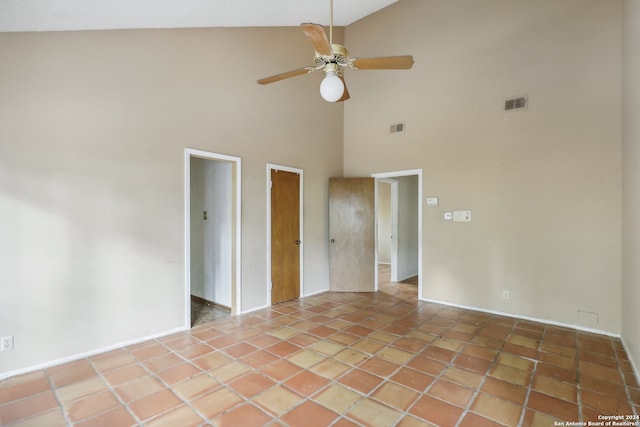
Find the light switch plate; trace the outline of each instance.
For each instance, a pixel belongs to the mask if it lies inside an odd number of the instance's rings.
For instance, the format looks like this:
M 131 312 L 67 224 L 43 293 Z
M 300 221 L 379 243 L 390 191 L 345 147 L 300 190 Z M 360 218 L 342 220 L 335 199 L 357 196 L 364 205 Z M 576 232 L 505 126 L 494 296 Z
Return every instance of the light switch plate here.
M 469 210 L 456 210 L 458 211 L 453 211 L 453 221 L 456 222 L 471 222 L 471 211 Z
M 438 197 L 429 197 L 426 199 L 426 203 L 427 207 L 436 207 L 439 205 L 439 201 Z

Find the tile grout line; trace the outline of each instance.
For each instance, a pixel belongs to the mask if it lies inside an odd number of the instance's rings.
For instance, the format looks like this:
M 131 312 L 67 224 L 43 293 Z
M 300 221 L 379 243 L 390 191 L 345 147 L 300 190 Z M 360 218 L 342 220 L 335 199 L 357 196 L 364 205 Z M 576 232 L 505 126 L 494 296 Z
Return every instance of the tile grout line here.
M 518 423 L 518 427 L 522 427 L 525 420 L 530 396 L 533 389 L 534 380 L 537 372 L 538 364 L 542 362 L 539 359 L 545 339 L 545 332 L 547 331 L 547 327 L 545 326 L 542 331 L 540 340 L 538 342 L 537 354 L 536 359 L 532 359 L 528 358 L 527 359 L 532 361 L 534 364 L 532 371 L 529 377 L 529 383 L 526 389 L 525 398 L 523 403 L 523 407 L 520 415 Z
M 271 418 L 273 422 L 275 420 L 280 420 L 282 415 L 273 415 L 260 405 L 253 403 L 253 399 L 264 393 L 269 389 L 275 386 L 282 386 L 289 390 L 289 388 L 285 386 L 285 382 L 293 377 L 299 374 L 298 372 L 280 380 L 275 381 L 273 386 L 269 387 L 254 395 L 250 398 L 246 398 L 238 393 L 234 390 L 229 388 L 225 379 L 221 385 L 231 392 L 239 396 L 243 401 L 227 409 L 215 417 L 221 416 L 239 407 L 243 404 L 249 403 Z M 289 357 L 298 353 L 306 349 L 306 347 L 298 346 L 301 350 L 296 350 L 295 352 L 290 354 L 285 357 L 271 352 L 266 348 L 257 348 L 252 353 L 262 350 L 267 352 L 278 358 L 278 360 L 288 360 Z M 291 317 L 297 319 L 289 323 L 282 324 L 278 324 L 279 327 L 274 330 L 278 330 L 290 326 L 290 325 L 299 321 L 304 321 L 307 319 L 303 319 L 292 314 L 294 312 L 286 313 L 282 315 Z M 311 395 L 307 396 L 302 396 L 301 394 L 302 400 L 290 408 L 285 412 L 285 415 L 296 408 L 308 401 L 313 402 Z M 259 334 L 268 335 L 279 340 L 279 342 L 288 342 L 289 338 L 285 339 L 271 335 L 269 332 L 259 331 Z M 230 347 L 233 345 L 229 345 L 229 346 L 213 350 L 222 352 L 238 362 L 237 358 L 232 356 L 224 352 L 224 348 Z M 327 388 L 334 381 L 331 381 L 315 393 L 316 394 Z M 300 367 L 303 370 L 307 370 L 312 367 L 317 365 L 320 361 L 306 368 Z M 323 357 L 323 359 L 328 358 L 328 355 L 321 355 L 316 352 L 312 350 L 308 350 Z M 292 328 L 299 331 L 298 335 L 302 333 L 306 333 L 309 331 Z M 341 414 L 337 414 L 336 420 L 341 419 Z M 235 379 L 240 378 L 245 374 L 232 378 Z M 336 330 L 336 331 L 333 335 L 341 332 L 340 330 Z M 310 334 L 316 338 L 323 339 L 323 338 Z M 205 420 L 210 421 L 210 419 L 206 417 L 203 417 Z M 323 325 L 336 319 L 333 319 L 329 321 L 322 324 Z M 349 372 L 356 367 L 345 372 L 345 374 Z M 292 390 L 293 393 L 300 394 L 296 391 Z M 218 381 L 217 379 L 209 374 L 212 378 Z M 293 303 L 288 306 L 293 307 Z M 275 380 L 275 378 L 268 376 L 270 378 Z M 229 334 L 222 332 L 226 335 L 229 336 Z M 271 362 L 276 364 L 276 361 Z M 260 373 L 264 375 L 261 370 Z M 207 372 L 208 375 L 208 371 L 203 371 Z
M 114 387 L 107 381 L 103 374 L 103 372 L 96 368 L 94 361 L 91 360 L 91 357 L 87 357 L 83 359 L 78 359 L 84 361 L 89 364 L 96 374 L 95 376 L 100 380 L 105 387 L 107 391 L 111 393 L 122 407 L 127 411 L 138 424 L 140 424 L 140 420 L 128 407 L 128 406 L 115 391 Z M 116 408 L 117 407 L 112 407 L 91 415 L 75 422 L 71 421 L 67 406 L 61 402 L 60 403 L 61 408 L 65 414 L 65 419 L 70 427 L 71 426 L 80 422 L 85 422 L 102 415 Z M 69 403 L 76 402 L 87 399 L 104 391 L 100 391 L 83 396 Z M 61 387 L 55 387 L 56 390 L 65 386 Z M 86 381 L 84 379 L 78 382 Z M 113 370 L 120 369 L 117 368 Z M 123 352 L 124 348 L 122 348 Z M 72 383 L 68 385 L 74 384 Z
M 410 411 L 417 403 L 420 399 L 420 396 L 424 396 L 427 391 L 429 390 L 442 374 L 442 373 L 436 378 L 421 392 L 419 392 L 418 398 L 408 406 L 405 410 L 401 411 L 402 416 L 397 419 L 393 426 L 397 425 L 408 416 L 413 416 Z M 414 353 L 412 357 L 398 367 L 389 377 L 389 381 L 391 381 L 391 376 L 399 372 L 404 367 L 412 369 L 406 365 L 417 358 L 419 353 Z M 433 341 L 426 343 L 421 352 L 432 346 L 434 342 L 443 337 L 429 333 L 425 334 L 436 337 Z M 395 340 L 389 343 L 379 351 L 386 349 L 392 346 L 392 344 L 407 334 L 402 335 L 392 334 L 399 336 Z M 437 314 L 434 314 L 420 323 L 423 324 L 437 316 Z M 384 381 L 370 392 L 371 393 L 384 385 Z M 419 305 L 416 305 L 415 309 L 411 312 L 413 313 L 417 312 Z M 415 328 L 410 328 L 410 330 L 419 331 L 419 329 Z M 409 313 L 401 318 L 407 317 L 410 313 Z
M 499 358 L 503 351 L 508 339 L 512 335 L 516 325 L 517 325 L 517 322 L 514 322 L 509 333 L 505 338 L 502 343 L 491 364 L 485 373 L 480 383 L 474 392 L 469 402 L 460 417 L 455 427 L 459 427 L 462 422 L 468 413 L 470 412 L 475 414 L 475 412 L 471 411 L 471 407 L 481 392 L 482 387 L 490 375 L 491 369 L 495 367 L 498 363 Z M 491 316 L 485 321 L 484 326 L 493 318 L 496 316 Z M 499 421 L 491 419 L 494 421 L 501 424 Z M 464 346 L 466 347 L 469 343 Z
M 146 362 L 135 356 L 129 346 L 122 349 L 127 352 L 130 356 L 134 358 L 135 362 L 134 364 L 141 366 L 148 374 L 157 380 L 167 389 L 171 390 L 172 394 L 184 401 L 181 397 L 176 394 L 171 385 L 170 385 L 159 376 L 159 372 L 152 371 L 144 362 Z M 138 420 L 138 424 L 141 426 L 166 413 L 174 409 L 176 407 L 172 407 L 155 415 L 145 421 L 139 419 L 134 412 L 134 419 Z M 167 349 L 167 354 L 173 354 L 180 358 L 181 356 L 173 351 L 171 348 L 167 347 L 165 342 L 156 341 L 148 346 L 157 344 Z M 123 403 L 129 412 L 133 413 L 133 411 L 130 407 L 130 404 L 154 394 L 153 392 L 128 403 Z M 118 396 L 114 389 L 114 394 Z M 170 367 L 164 370 L 172 369 Z M 165 354 L 158 356 L 161 357 Z M 149 359 L 147 360 L 153 359 L 153 357 Z
M 272 421 L 280 419 L 280 415 L 273 415 L 260 405 L 253 403 L 253 399 L 272 387 L 270 387 L 248 398 L 245 397 L 229 386 L 227 382 L 235 380 L 240 378 L 247 374 L 246 372 L 237 376 L 231 378 L 227 380 L 220 380 L 211 374 L 208 370 L 204 370 L 189 360 L 187 361 L 199 369 L 205 374 L 219 383 L 221 387 L 215 389 L 223 388 L 236 395 L 242 400 L 238 403 L 228 408 L 215 416 L 214 418 L 220 417 L 240 407 L 245 404 L 249 404 L 257 409 L 272 419 Z M 236 344 L 230 344 L 229 346 L 220 348 L 214 348 L 214 352 L 221 352 L 232 359 L 232 361 L 236 361 L 240 363 L 239 359 L 224 352 L 225 348 L 231 347 Z M 205 416 L 188 402 L 186 404 L 205 420 L 206 426 L 211 420 L 209 417 Z M 281 381 L 276 381 L 274 385 L 282 385 L 288 379 L 296 375 L 294 374 Z M 257 349 L 246 355 L 262 350 L 268 352 L 268 350 L 256 347 Z M 231 336 L 230 334 L 221 331 L 224 336 Z M 249 373 L 255 369 L 251 365 Z M 270 335 L 265 332 L 260 332 L 261 334 Z M 294 405 L 291 410 L 300 405 Z M 225 366 L 224 364 L 214 369 Z M 255 330 L 251 325 L 249 328 Z M 269 352 L 271 354 L 275 356 L 279 356 Z M 279 338 L 282 341 L 286 341 Z M 303 402 L 307 399 L 303 399 Z
M 631 408 L 633 415 L 640 415 L 636 409 L 634 402 L 631 396 L 630 387 L 627 381 L 624 371 L 622 371 L 622 367 L 618 349 L 612 342 L 612 347 L 614 348 L 614 352 L 619 375 L 621 376 L 624 387 L 627 400 Z
M 416 352 L 412 357 L 398 366 L 386 379 L 372 372 L 365 370 L 364 371 L 384 380 L 365 394 L 345 384 L 339 383 L 337 381 L 356 369 L 360 369 L 359 366 L 366 362 L 366 360 L 353 367 L 333 380 L 336 383 L 363 396 L 362 398 L 352 404 L 339 419 L 334 420 L 334 425 L 341 417 L 350 420 L 352 419 L 347 416 L 348 411 L 353 408 L 364 399 L 372 398 L 377 401 L 372 395 L 376 391 L 389 381 L 391 381 L 391 377 L 397 373 L 411 361 L 418 357 Z M 398 349 L 391 345 L 403 336 L 394 333 L 384 331 L 387 333 L 396 337 L 393 341 L 389 342 L 380 341 L 373 338 L 367 338 L 381 343 L 385 345 L 374 353 L 364 352 L 371 356 L 366 359 L 369 360 L 378 353 L 386 349 L 391 348 Z M 409 411 L 417 402 L 420 399 L 418 398 L 413 402 L 404 410 L 397 411 L 402 415 L 394 422 L 394 426 L 401 422 L 406 417 L 410 415 L 413 416 Z M 403 319 L 419 310 L 417 306 L 412 311 L 402 316 L 396 316 L 396 320 Z M 431 346 L 435 340 L 426 344 L 422 351 Z M 437 380 L 436 378 L 428 388 L 419 393 L 419 396 L 424 395 L 425 391 Z M 432 314 L 429 318 L 422 322 L 423 323 L 435 317 L 438 314 Z M 357 343 L 368 337 L 368 335 L 366 335 L 354 342 Z M 360 351 L 359 349 L 353 347 L 353 344 L 349 344 L 346 348 L 351 348 Z M 416 328 L 410 328 L 410 330 L 416 330 Z M 374 317 L 368 317 L 364 320 Z M 384 406 L 390 406 L 383 403 Z M 402 348 L 398 350 L 404 351 Z M 400 386 L 405 387 L 401 383 Z M 437 337 L 437 339 L 442 337 Z M 426 334 L 430 335 L 434 334 Z
M 134 412 L 130 409 L 128 404 L 122 399 L 115 389 L 104 376 L 104 373 L 98 369 L 96 367 L 93 361 L 89 358 L 87 358 L 88 362 L 89 362 L 96 373 L 103 383 L 121 405 L 132 417 L 138 425 L 141 425 L 141 421 Z M 96 417 L 106 411 L 99 414 L 95 414 L 85 420 L 87 420 Z M 126 352 L 132 356 L 136 360 L 135 356 L 131 355 L 129 351 L 124 348 L 121 349 Z M 119 367 L 113 370 L 117 370 L 123 367 Z M 114 408 L 109 408 L 110 410 Z
M 442 370 L 434 379 L 419 395 L 425 396 L 429 391 L 444 375 L 458 357 L 463 353 L 465 348 L 470 344 L 467 341 L 463 346 L 446 365 L 446 369 Z M 461 414 L 456 426 L 459 424 L 467 413 L 470 406 L 473 402 L 482 384 L 486 378 L 487 373 L 485 373 L 484 379 L 475 391 L 466 407 Z M 430 333 L 426 335 L 432 335 L 437 338 L 428 344 L 425 349 L 432 346 L 434 342 L 438 341 L 440 339 L 448 339 L 441 334 L 437 335 Z M 419 398 L 410 405 L 405 412 L 408 414 L 411 408 L 412 408 L 418 403 Z M 424 323 L 437 317 L 437 312 L 425 320 L 421 323 Z M 448 404 L 452 403 L 443 400 L 436 396 L 428 396 Z M 443 330 L 445 331 L 452 330 L 454 325 L 451 325 Z M 484 322 L 482 326 L 486 325 L 490 318 L 489 316 Z M 458 323 L 461 319 L 457 319 L 454 324 Z M 497 354 L 493 361 L 497 360 Z M 415 359 L 417 355 L 414 356 L 411 360 Z M 443 348 L 441 347 L 435 346 L 438 348 Z M 477 327 L 481 329 L 481 326 Z M 402 420 L 401 418 L 398 422 Z M 438 362 L 442 361 L 437 360 Z M 434 359 L 428 358 L 434 360 Z
M 576 331 L 575 338 L 575 360 L 576 366 L 575 371 L 576 393 L 576 397 L 578 409 L 578 422 L 583 422 L 583 414 L 584 410 L 582 400 L 582 381 L 581 374 L 580 353 L 581 353 L 579 335 Z
M 526 415 L 531 394 L 534 390 L 534 382 L 536 377 L 537 371 L 539 364 L 543 362 L 540 360 L 540 356 L 545 340 L 545 334 L 549 326 L 545 325 L 540 333 L 540 338 L 537 342 L 536 357 L 535 359 L 523 356 L 519 356 L 525 359 L 530 360 L 534 364 L 531 372 L 529 376 L 529 380 L 526 389 L 525 398 L 523 402 L 523 406 L 521 414 L 519 419 L 518 426 L 523 427 L 522 426 L 526 419 Z
M 348 416 L 348 412 L 354 408 L 365 399 L 372 397 L 372 394 L 385 383 L 390 380 L 390 376 L 400 370 L 404 364 L 398 366 L 389 377 L 389 379 L 385 379 L 374 373 L 364 370 L 364 371 L 384 380 L 378 385 L 365 394 L 345 384 L 339 383 L 338 380 L 359 368 L 359 366 L 372 358 L 377 353 L 387 348 L 391 347 L 392 342 L 397 341 L 402 336 L 387 332 L 398 337 L 393 341 L 388 343 L 371 338 L 367 338 L 369 334 L 362 336 L 358 335 L 358 339 L 347 345 L 339 342 L 331 341 L 329 338 L 334 335 L 341 333 L 348 333 L 344 331 L 349 327 L 344 327 L 332 334 L 325 337 L 319 337 L 309 333 L 320 340 L 327 340 L 333 343 L 344 346 L 344 349 L 332 355 L 327 355 L 324 357 L 333 359 L 335 355 L 347 349 L 351 349 L 362 353 L 368 355 L 366 359 L 355 365 L 346 364 L 350 366 L 350 369 L 333 378 L 329 383 L 314 393 L 314 395 L 320 394 L 323 390 L 327 390 L 332 384 L 344 387 L 362 396 L 346 409 L 343 414 L 337 414 L 338 416 L 334 419 L 330 425 L 334 425 L 342 419 L 355 422 L 357 422 Z M 385 345 L 375 353 L 370 353 L 354 347 L 354 343 L 359 343 L 365 339 L 371 339 Z M 353 326 L 359 325 L 351 321 L 342 319 L 338 316 L 330 321 L 323 323 L 322 325 L 338 320 L 349 323 Z M 400 411 L 401 415 L 397 421 L 398 422 L 404 418 L 406 412 Z M 308 400 L 315 403 L 310 394 L 301 404 Z M 361 320 L 374 319 L 371 315 Z M 342 315 L 355 313 L 353 312 L 346 312 Z M 367 307 L 361 307 L 357 311 L 365 309 Z M 406 315 L 399 318 L 405 318 L 409 313 Z M 334 413 L 331 409 L 324 407 Z M 322 362 L 317 362 L 314 366 Z M 318 353 L 312 350 L 307 350 L 313 352 Z
M 211 374 L 208 370 L 204 370 L 191 361 L 186 359 L 179 354 L 177 355 L 193 365 L 203 373 L 210 377 L 220 384 L 220 388 L 224 388 L 240 398 L 241 402 L 226 409 L 222 412 L 216 415 L 216 418 L 234 410 L 245 404 L 250 404 L 272 419 L 272 421 L 276 420 L 280 420 L 280 415 L 273 415 L 260 405 L 252 402 L 255 398 L 275 386 L 283 386 L 286 381 L 299 373 L 293 374 L 281 380 L 274 381 L 274 385 L 248 398 L 244 397 L 226 383 L 240 378 L 247 374 L 246 372 L 237 376 L 229 378 L 228 380 L 220 380 Z M 229 357 L 234 361 L 247 365 L 237 358 L 225 352 L 225 348 L 231 347 L 236 344 L 232 344 L 221 348 L 213 348 L 214 352 L 220 352 Z M 243 356 L 260 351 L 264 351 L 274 356 L 278 357 L 278 361 L 287 359 L 271 352 L 264 348 L 255 347 L 257 349 Z M 187 405 L 193 409 L 199 415 L 208 422 L 211 420 L 187 402 Z M 259 335 L 269 335 L 283 342 L 288 340 L 282 339 L 269 334 L 268 332 L 259 331 Z M 310 398 L 306 397 L 301 402 L 289 408 L 288 412 L 299 406 Z M 220 331 L 225 336 L 232 336 L 228 333 Z M 250 372 L 258 369 L 250 366 Z M 301 349 L 291 354 L 296 354 L 304 348 Z M 279 326 L 286 327 L 290 324 Z M 257 330 L 250 326 L 249 326 L 250 329 Z M 277 363 L 274 361 L 268 364 Z M 223 364 L 215 369 L 224 366 Z M 268 377 L 275 380 L 274 377 Z M 284 315 L 290 316 L 289 313 Z M 262 374 L 262 371 L 258 371 Z
M 441 371 L 440 373 L 422 392 L 419 392 L 419 397 L 407 407 L 405 411 L 405 415 L 396 422 L 396 425 L 403 420 L 406 416 L 410 414 L 410 410 L 414 407 L 420 399 L 420 396 L 425 396 L 426 394 L 441 377 L 444 372 L 445 371 Z M 427 344 L 422 351 L 423 351 L 432 346 L 434 342 L 441 338 L 441 335 L 436 335 L 429 333 L 426 335 L 434 335 L 435 339 Z M 422 322 L 422 324 L 436 317 L 438 313 L 435 313 L 427 319 Z M 406 366 L 410 361 L 414 360 L 418 357 L 417 353 L 403 365 Z
M 40 391 L 34 394 L 29 394 L 16 399 L 0 403 L 0 410 L 4 407 L 24 401 L 31 398 L 46 394 L 47 392 L 51 392 L 58 407 L 53 407 L 38 413 L 30 414 L 26 417 L 14 420 L 9 423 L 9 425 L 13 425 L 17 423 L 21 423 L 45 414 L 56 409 L 60 410 L 65 421 L 69 424 L 68 417 L 64 407 L 58 397 L 56 390 L 57 389 L 52 382 L 47 368 L 42 369 L 44 379 L 45 379 L 48 385 L 48 389 Z M 79 359 L 73 362 L 75 362 L 84 359 Z
M 275 386 L 283 386 L 288 390 L 289 388 L 285 386 L 285 382 L 290 379 L 299 374 L 299 372 L 297 372 L 280 380 L 275 381 L 274 385 L 258 393 L 250 398 L 241 397 L 270 417 L 274 420 L 280 420 L 282 415 L 272 415 L 259 405 L 252 402 L 253 399 Z M 312 350 L 307 350 L 307 346 L 303 347 L 296 344 L 301 349 L 290 354 L 286 357 L 270 352 L 267 347 L 258 349 L 256 351 L 262 350 L 268 352 L 279 359 L 268 364 L 269 365 L 278 361 L 288 361 L 288 358 L 304 350 L 312 352 L 323 357 L 323 360 L 313 364 L 306 368 L 301 367 L 298 365 L 303 371 L 309 371 L 310 368 L 319 364 L 325 359 L 330 358 L 330 355 L 319 354 L 319 353 Z M 291 314 L 293 313 L 284 313 L 284 316 L 289 316 L 297 319 L 296 321 L 284 324 L 278 324 L 279 328 L 273 330 L 275 331 L 287 327 L 299 321 L 305 321 L 308 319 L 301 318 Z M 284 415 L 288 413 L 308 401 L 315 403 L 312 399 L 312 395 L 307 396 L 303 396 L 302 400 L 287 410 Z M 291 337 L 306 333 L 320 340 L 324 340 L 325 338 L 320 337 L 309 332 L 309 330 L 304 330 L 293 328 L 300 332 Z M 284 339 L 270 334 L 269 332 L 260 331 L 261 334 L 268 335 L 280 341 L 278 342 L 289 342 L 289 338 Z M 332 380 L 328 383 L 312 394 L 315 395 L 328 388 L 335 380 Z M 333 423 L 342 418 L 341 414 L 336 414 L 337 416 Z M 330 320 L 319 325 L 324 325 L 336 319 L 334 318 L 330 318 Z M 332 335 L 340 333 L 340 330 L 336 330 Z M 289 307 L 293 307 L 294 303 L 290 303 Z M 274 380 L 276 379 L 268 375 L 266 376 Z M 300 394 L 296 391 L 292 390 L 293 393 Z M 261 375 L 265 375 L 261 370 L 260 371 Z M 226 413 L 234 408 L 229 408 Z M 346 373 L 351 371 L 351 369 L 345 372 Z
M 333 381 L 363 396 L 355 402 L 347 409 L 342 417 L 344 417 L 348 420 L 352 420 L 347 415 L 348 411 L 358 406 L 356 405 L 365 399 L 372 398 L 372 394 L 383 386 L 387 381 L 391 381 L 391 376 L 396 373 L 411 360 L 412 360 L 417 356 L 415 355 L 405 363 L 401 364 L 389 375 L 388 380 L 376 374 L 369 371 L 363 370 L 366 372 L 383 379 L 381 383 L 374 387 L 365 394 L 345 384 L 338 383 L 339 379 L 344 377 L 348 374 L 356 369 L 361 365 L 375 356 L 375 354 L 391 347 L 391 344 L 401 338 L 401 336 L 397 334 L 389 332 L 385 332 L 396 337 L 393 341 L 386 343 L 388 342 L 379 341 L 374 338 L 369 338 L 369 339 L 385 344 L 375 353 L 364 352 L 370 356 L 366 360 L 361 362 L 347 371 L 335 378 Z M 402 414 L 394 424 L 395 425 L 407 416 L 409 407 L 404 411 L 398 411 Z M 367 338 L 369 334 L 367 334 L 354 342 L 357 343 Z M 353 342 L 345 348 L 351 348 L 357 351 L 361 351 L 358 349 L 353 347 Z M 400 320 L 412 313 L 407 313 L 406 315 L 399 318 Z M 374 317 L 370 316 L 362 320 L 365 320 Z
M 174 387 L 178 384 L 194 377 L 198 374 L 192 376 L 172 385 L 168 383 L 159 375 L 160 373 L 173 368 L 172 367 L 156 372 L 152 371 L 143 361 L 139 359 L 128 349 L 123 349 L 136 360 L 136 364 L 141 365 L 143 369 L 156 379 L 175 396 L 204 420 L 205 424 L 209 419 L 203 414 L 188 401 L 184 399 L 174 391 Z M 155 344 L 158 344 L 167 349 L 167 354 L 172 354 L 183 360 L 198 369 L 202 373 L 219 382 L 215 377 L 211 376 L 209 372 L 204 370 L 185 357 L 178 353 L 173 349 L 165 344 L 170 341 L 162 342 L 156 340 Z M 135 416 L 141 426 L 147 423 L 152 422 L 156 419 L 168 413 L 179 406 L 174 406 L 159 413 L 144 421 L 140 420 Z M 198 338 L 193 336 L 190 331 L 186 331 L 187 336 L 193 337 L 202 343 L 210 347 L 215 351 L 219 351 Z M 131 403 L 153 394 L 153 393 L 132 401 Z M 129 408 L 129 404 L 124 404 L 130 412 L 134 412 Z M 194 344 L 187 344 L 183 348 Z M 165 354 L 158 356 L 156 357 L 161 357 Z
M 50 374 L 46 368 L 43 373 L 46 377 L 49 384 L 50 389 L 54 396 L 65 421 L 66 421 L 67 425 L 72 425 L 68 411 L 61 401 L 58 395 L 57 390 L 58 388 L 54 386 L 53 382 L 51 378 Z
M 480 383 L 473 393 L 469 401 L 461 414 L 459 419 L 456 424 L 456 427 L 458 427 L 466 417 L 470 411 L 472 406 L 480 393 L 481 388 L 486 381 L 490 371 L 497 363 L 497 361 L 504 345 L 500 347 L 502 348 L 497 352 L 491 364 L 487 369 Z M 483 327 L 487 324 L 491 317 L 490 317 L 484 322 Z M 464 351 L 469 344 L 467 342 L 461 351 Z M 452 362 L 456 360 L 458 356 L 456 356 Z

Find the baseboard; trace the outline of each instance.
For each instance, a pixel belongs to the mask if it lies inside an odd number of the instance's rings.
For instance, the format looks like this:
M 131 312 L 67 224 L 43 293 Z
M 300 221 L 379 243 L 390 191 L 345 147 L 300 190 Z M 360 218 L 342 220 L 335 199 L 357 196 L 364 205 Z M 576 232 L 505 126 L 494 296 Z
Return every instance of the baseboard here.
M 71 362 L 93 356 L 121 348 L 134 345 L 139 343 L 166 336 L 176 333 L 190 330 L 190 328 L 181 327 L 151 335 L 122 342 L 116 344 L 82 353 L 77 354 L 57 359 L 17 370 L 0 373 L 0 381 L 12 377 L 25 374 L 54 366 Z
M 307 294 L 301 296 L 301 298 L 304 298 L 313 296 L 321 294 L 326 292 L 330 292 L 329 291 L 328 287 L 327 289 L 322 290 Z
M 544 319 L 520 315 L 513 313 L 502 312 L 494 310 L 471 306 L 447 302 L 424 298 L 420 298 L 421 301 L 429 302 L 463 309 L 482 312 L 501 316 L 508 317 L 540 323 L 566 328 L 579 330 L 579 331 L 603 335 L 615 338 L 621 338 L 621 335 L 612 333 L 607 331 L 590 328 Z
M 240 313 L 239 314 L 241 315 L 250 313 L 264 309 L 270 307 L 270 305 L 264 305 L 262 306 L 256 307 L 245 310 L 244 310 Z

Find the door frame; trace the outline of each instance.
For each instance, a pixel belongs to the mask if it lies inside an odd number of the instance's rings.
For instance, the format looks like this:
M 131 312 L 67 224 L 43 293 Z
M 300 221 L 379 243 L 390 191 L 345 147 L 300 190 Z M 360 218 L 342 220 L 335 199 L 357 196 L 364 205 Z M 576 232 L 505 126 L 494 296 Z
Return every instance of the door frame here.
M 423 284 L 422 280 L 423 274 L 422 270 L 423 262 L 423 169 L 413 169 L 411 170 L 405 170 L 388 172 L 374 173 L 370 175 L 375 179 L 375 220 L 377 224 L 378 218 L 378 180 L 388 180 L 399 177 L 406 176 L 418 176 L 418 299 L 423 299 Z M 377 226 L 375 228 L 376 235 L 375 238 L 375 290 L 379 291 L 378 262 L 378 245 Z M 392 218 L 394 215 L 397 219 L 397 191 L 396 194 L 395 206 L 392 206 Z M 397 275 L 397 249 L 396 251 L 396 277 Z M 397 232 L 397 222 L 395 232 Z M 394 263 L 392 258 L 392 268 Z
M 234 201 L 234 235 L 232 244 L 235 249 L 232 264 L 232 301 L 231 314 L 237 314 L 242 313 L 241 284 L 242 263 L 241 254 L 241 186 L 241 158 L 237 157 L 189 148 L 185 148 L 184 155 L 184 208 L 185 216 L 184 220 L 185 248 L 185 328 L 191 329 L 191 241 L 190 237 L 191 229 L 191 182 L 190 178 L 192 157 L 200 158 L 208 160 L 228 162 L 232 164 L 233 197 Z
M 267 306 L 272 306 L 271 289 L 272 285 L 271 264 L 271 229 L 272 225 L 271 208 L 271 174 L 272 170 L 277 170 L 299 174 L 300 179 L 299 184 L 299 234 L 301 238 L 299 263 L 300 267 L 300 275 L 299 282 L 300 286 L 299 293 L 300 297 L 304 296 L 304 233 L 303 213 L 304 185 L 303 170 L 298 168 L 268 163 L 266 164 L 266 198 L 267 204 L 266 208 L 267 222 L 267 237 L 266 241 L 267 247 L 267 271 L 266 286 Z

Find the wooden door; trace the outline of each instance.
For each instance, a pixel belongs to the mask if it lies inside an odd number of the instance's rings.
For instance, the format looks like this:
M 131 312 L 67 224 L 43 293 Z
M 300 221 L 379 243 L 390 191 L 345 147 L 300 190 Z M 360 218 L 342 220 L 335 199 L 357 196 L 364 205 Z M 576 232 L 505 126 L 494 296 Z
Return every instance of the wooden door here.
M 374 178 L 331 178 L 329 185 L 329 194 L 330 268 L 330 290 L 346 292 L 374 292 L 375 286 L 375 183 Z
M 300 174 L 272 169 L 271 174 L 271 280 L 272 284 L 271 299 L 272 304 L 297 298 L 300 296 L 300 262 L 301 248 L 300 225 Z

